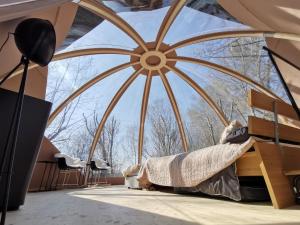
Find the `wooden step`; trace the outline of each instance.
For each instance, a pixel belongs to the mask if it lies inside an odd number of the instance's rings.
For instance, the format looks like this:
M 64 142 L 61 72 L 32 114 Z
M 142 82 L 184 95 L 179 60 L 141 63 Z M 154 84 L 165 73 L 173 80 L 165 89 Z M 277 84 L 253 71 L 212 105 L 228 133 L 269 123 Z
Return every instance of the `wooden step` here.
M 287 176 L 300 175 L 300 170 L 292 170 L 288 171 L 284 171 L 284 174 Z

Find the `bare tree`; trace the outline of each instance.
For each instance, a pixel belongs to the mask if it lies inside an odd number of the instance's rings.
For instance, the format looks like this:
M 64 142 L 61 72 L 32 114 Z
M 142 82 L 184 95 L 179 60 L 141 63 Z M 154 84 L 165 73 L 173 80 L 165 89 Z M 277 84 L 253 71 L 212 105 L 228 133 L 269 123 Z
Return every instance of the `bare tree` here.
M 217 144 L 219 139 L 220 134 L 219 130 L 222 130 L 223 126 L 216 116 L 214 114 L 212 110 L 208 108 L 208 106 L 202 101 L 198 100 L 197 102 L 198 104 L 193 105 L 189 110 L 189 137 L 190 149 L 191 151 L 199 149 L 205 147 Z
M 132 125 L 127 127 L 126 133 L 123 140 L 122 147 L 124 154 L 126 158 L 126 161 L 130 162 L 131 165 L 136 165 L 138 162 L 138 132 L 139 130 L 137 125 Z
M 273 67 L 266 53 L 262 50 L 262 46 L 265 45 L 264 39 L 260 38 L 236 38 L 207 42 L 203 45 L 199 46 L 199 48 L 194 50 L 195 57 L 207 60 L 215 63 L 220 64 L 237 71 L 249 77 L 264 86 L 268 88 L 281 97 L 285 97 L 283 90 L 277 76 L 274 71 Z M 204 88 L 216 102 L 226 117 L 229 121 L 236 119 L 245 125 L 247 124 L 247 116 L 253 114 L 259 114 L 264 117 L 270 117 L 271 114 L 249 108 L 247 104 L 247 94 L 249 89 L 254 87 L 223 74 L 221 77 L 219 72 L 211 70 L 207 78 L 208 80 Z M 204 102 L 197 99 L 194 104 L 190 109 L 189 116 L 192 141 L 194 149 L 216 143 L 223 128 L 216 116 L 212 111 L 208 110 Z M 195 129 L 195 127 L 201 127 L 201 129 Z
M 53 75 L 56 79 L 49 79 L 49 83 L 48 83 L 46 99 L 51 102 L 55 105 L 58 105 L 62 98 L 65 98 L 65 95 L 69 95 L 70 92 L 73 92 L 76 86 L 82 75 L 91 64 L 92 60 L 91 59 L 84 63 L 80 63 L 72 64 L 72 60 L 67 60 L 64 67 L 62 73 L 58 65 L 55 63 L 49 65 L 51 73 L 50 72 L 49 76 Z M 69 135 L 60 135 L 65 131 L 72 125 L 71 121 L 75 112 L 79 108 L 81 97 L 80 95 L 76 100 L 70 103 L 66 106 L 47 130 L 47 137 L 51 142 L 56 143 L 61 143 L 69 139 Z M 72 80 L 66 79 L 71 72 L 72 76 Z M 71 85 L 71 90 L 68 89 Z M 56 75 L 59 74 L 59 76 Z
M 55 124 L 56 125 L 52 127 L 51 132 L 48 132 L 47 137 L 52 143 L 65 141 L 66 140 L 70 138 L 68 136 L 64 136 L 59 138 L 58 137 L 62 132 L 66 130 L 70 127 L 70 123 L 72 116 L 77 108 L 80 101 L 80 97 L 78 97 L 78 99 L 74 102 L 71 103 L 62 111 Z
M 84 122 L 86 130 L 88 133 L 90 137 L 90 143 L 92 143 L 94 137 L 96 132 L 96 130 L 100 122 L 100 121 L 96 112 L 96 110 L 94 110 L 92 115 L 92 119 L 90 121 L 85 114 L 83 114 Z M 106 161 L 108 160 L 107 153 L 107 151 L 105 143 L 106 137 L 106 133 L 103 131 L 101 134 L 101 135 L 97 142 L 97 147 L 95 152 L 96 158 L 100 158 Z
M 114 173 L 115 169 L 117 169 L 117 164 L 115 164 L 115 158 L 114 158 L 116 154 L 115 150 L 116 148 L 116 144 L 117 140 L 116 139 L 119 132 L 119 128 L 120 124 L 119 123 L 114 116 L 108 122 L 106 126 L 105 127 L 104 132 L 106 133 L 107 137 L 107 145 L 108 161 L 110 164 L 112 169 L 112 173 Z
M 117 146 L 120 123 L 115 117 L 111 117 L 106 123 L 104 127 L 103 128 L 101 135 L 99 139 L 96 147 L 95 154 L 97 158 L 101 158 L 109 163 L 112 169 L 113 174 L 118 166 L 115 159 L 117 154 Z M 92 120 L 88 120 L 86 116 L 84 114 L 83 116 L 86 130 L 92 140 L 94 137 L 100 121 L 97 114 L 95 109 L 92 118 Z
M 177 123 L 172 111 L 170 107 L 167 103 L 162 100 L 156 100 L 149 108 L 147 117 L 150 123 L 151 127 L 151 143 L 149 143 L 152 147 L 143 152 L 150 156 L 162 156 L 171 155 L 182 152 L 182 147 Z
M 90 138 L 86 130 L 83 130 L 78 133 L 74 134 L 73 138 L 71 140 L 68 145 L 69 145 L 69 154 L 74 157 L 80 158 L 82 160 L 87 160 L 89 152 L 90 146 Z

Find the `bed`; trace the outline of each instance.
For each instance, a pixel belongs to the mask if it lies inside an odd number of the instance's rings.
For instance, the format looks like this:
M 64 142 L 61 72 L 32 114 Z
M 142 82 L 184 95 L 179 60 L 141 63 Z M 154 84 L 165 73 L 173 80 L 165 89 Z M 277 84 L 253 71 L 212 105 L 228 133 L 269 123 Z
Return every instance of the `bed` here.
M 248 97 L 248 102 L 249 106 L 273 112 L 275 121 L 271 121 L 260 118 L 249 116 L 248 121 L 248 131 L 250 135 L 255 136 L 250 138 L 245 142 L 241 144 L 222 144 L 213 146 L 189 153 L 184 153 L 176 155 L 149 159 L 143 165 L 138 175 L 138 179 L 141 186 L 147 188 L 152 184 L 180 188 L 187 188 L 201 190 L 205 193 L 225 196 L 238 201 L 242 199 L 241 193 L 239 193 L 239 178 L 248 177 L 259 177 L 264 179 L 269 194 L 274 208 L 284 208 L 295 204 L 295 198 L 290 180 L 292 176 L 300 175 L 300 151 L 299 147 L 300 139 L 300 130 L 297 125 L 298 119 L 296 114 L 291 106 L 284 102 L 272 98 L 254 90 L 250 90 Z

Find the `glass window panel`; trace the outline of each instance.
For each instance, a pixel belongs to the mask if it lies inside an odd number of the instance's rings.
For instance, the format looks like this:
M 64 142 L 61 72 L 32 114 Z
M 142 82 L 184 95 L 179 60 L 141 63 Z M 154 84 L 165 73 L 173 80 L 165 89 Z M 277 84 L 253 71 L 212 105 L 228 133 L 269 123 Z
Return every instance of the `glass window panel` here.
M 62 111 L 48 128 L 46 131 L 46 136 L 53 140 L 57 147 L 64 152 L 70 151 L 68 144 L 76 142 L 76 139 L 79 135 L 84 134 L 82 135 L 88 134 L 85 124 L 85 119 L 87 119 L 89 123 L 93 122 L 93 130 L 100 121 L 109 103 L 117 91 L 133 71 L 131 69 L 130 73 L 126 74 L 115 74 L 110 78 L 101 83 L 95 85 L 86 91 L 74 100 Z M 93 135 L 90 135 L 89 144 L 86 140 L 86 147 L 90 147 L 91 142 L 90 141 Z M 94 121 L 95 117 L 98 120 Z M 59 129 L 59 134 L 56 134 Z
M 261 38 L 231 38 L 227 39 L 224 39 L 204 42 L 196 44 L 179 49 L 176 51 L 179 56 L 182 56 L 199 59 L 214 63 L 236 71 L 248 77 L 277 94 L 277 95 L 285 100 L 286 96 L 274 68 L 274 67 L 267 54 L 262 48 L 262 47 L 266 45 L 265 40 Z
M 148 11 L 157 9 L 162 8 L 168 6 L 172 4 L 173 0 L 150 0 L 144 1 L 146 0 L 117 0 L 119 1 L 111 0 L 106 0 L 101 2 L 108 7 L 114 11 L 118 13 L 118 12 L 135 11 Z
M 80 87 L 90 80 L 108 70 L 114 67 L 124 63 L 128 63 L 128 57 L 119 55 L 98 55 L 96 56 L 85 56 L 53 62 L 49 66 L 48 81 L 46 99 L 54 103 L 53 107 L 55 107 Z M 128 74 L 133 70 L 129 68 L 119 71 L 116 75 L 112 74 L 111 76 L 120 77 L 124 74 Z M 111 80 L 110 76 L 100 81 L 100 83 L 105 82 L 107 80 Z
M 208 33 L 217 32 L 228 30 L 247 29 L 248 27 L 239 23 L 229 21 L 192 9 L 188 7 L 184 7 L 176 18 L 165 38 L 164 41 L 167 44 L 174 44 L 185 39 Z

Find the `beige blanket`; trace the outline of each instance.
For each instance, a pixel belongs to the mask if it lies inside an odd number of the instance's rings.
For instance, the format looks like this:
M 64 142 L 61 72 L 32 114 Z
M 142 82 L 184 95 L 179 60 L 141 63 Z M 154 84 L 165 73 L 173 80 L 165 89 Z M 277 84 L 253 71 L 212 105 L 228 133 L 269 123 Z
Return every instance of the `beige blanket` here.
M 243 144 L 220 144 L 194 151 L 189 153 L 185 153 L 169 156 L 153 158 L 149 158 L 143 165 L 138 175 L 138 179 L 143 187 L 147 187 L 150 183 L 164 186 L 183 187 L 193 187 L 210 178 L 232 164 L 248 150 L 250 149 L 255 139 L 251 138 Z

